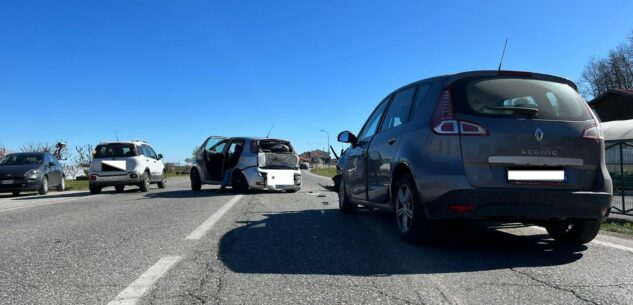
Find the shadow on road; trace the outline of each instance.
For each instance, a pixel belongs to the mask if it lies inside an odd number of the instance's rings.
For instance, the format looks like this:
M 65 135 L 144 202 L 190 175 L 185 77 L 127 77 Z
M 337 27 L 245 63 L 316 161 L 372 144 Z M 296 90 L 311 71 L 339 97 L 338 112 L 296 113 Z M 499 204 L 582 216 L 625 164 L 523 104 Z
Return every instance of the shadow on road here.
M 233 194 L 232 192 L 226 190 L 214 189 L 204 189 L 199 191 L 183 190 L 168 191 L 156 192 L 150 192 L 146 193 L 144 197 L 149 198 L 156 198 L 175 199 L 198 198 L 204 197 L 225 196 Z
M 265 214 L 265 220 L 247 223 L 225 234 L 220 241 L 220 258 L 230 270 L 240 273 L 303 274 L 360 275 L 419 274 L 480 271 L 521 267 L 550 266 L 568 264 L 581 258 L 586 246 L 568 246 L 556 244 L 546 235 L 518 236 L 478 224 L 450 230 L 437 244 L 420 246 L 407 245 L 401 242 L 389 214 L 362 211 L 360 215 L 346 216 L 335 210 L 306 210 L 308 211 Z
M 47 199 L 68 198 L 72 198 L 88 196 L 91 194 L 88 191 L 76 192 L 71 193 L 67 192 L 54 192 L 52 191 L 46 195 L 40 195 L 36 193 L 29 193 L 21 194 L 18 196 L 6 196 L 7 197 L 14 198 L 14 200 L 40 200 Z M 1 196 L 0 198 L 5 198 L 5 196 Z

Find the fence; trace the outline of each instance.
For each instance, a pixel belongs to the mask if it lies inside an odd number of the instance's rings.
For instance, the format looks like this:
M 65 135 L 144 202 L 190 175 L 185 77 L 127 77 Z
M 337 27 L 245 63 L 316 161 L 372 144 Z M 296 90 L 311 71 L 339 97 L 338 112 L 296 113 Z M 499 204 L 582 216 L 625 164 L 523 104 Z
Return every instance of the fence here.
M 606 152 L 605 156 L 607 168 L 613 181 L 614 194 L 611 211 L 611 218 L 619 218 L 633 221 L 633 141 L 611 141 L 606 143 Z

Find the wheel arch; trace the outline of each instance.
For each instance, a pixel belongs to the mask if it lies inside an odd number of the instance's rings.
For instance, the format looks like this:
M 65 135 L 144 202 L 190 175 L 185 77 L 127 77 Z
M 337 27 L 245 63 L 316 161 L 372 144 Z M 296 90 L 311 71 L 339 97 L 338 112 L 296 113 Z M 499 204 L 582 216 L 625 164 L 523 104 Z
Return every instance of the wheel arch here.
M 395 186 L 400 177 L 405 174 L 409 174 L 413 178 L 413 182 L 417 196 L 424 211 L 428 218 L 428 213 L 426 205 L 424 204 L 422 191 L 421 193 L 416 182 L 416 179 L 414 174 L 410 167 L 410 165 L 406 162 L 401 162 L 396 165 L 393 171 L 389 187 L 389 203 L 393 211 L 394 205 L 393 198 L 395 190 Z

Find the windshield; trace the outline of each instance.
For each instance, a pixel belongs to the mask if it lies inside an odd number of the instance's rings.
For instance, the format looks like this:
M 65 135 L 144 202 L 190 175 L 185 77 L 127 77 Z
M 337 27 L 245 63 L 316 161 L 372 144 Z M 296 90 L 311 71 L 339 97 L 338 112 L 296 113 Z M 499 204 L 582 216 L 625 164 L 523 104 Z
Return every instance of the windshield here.
M 456 101 L 466 101 L 467 103 L 456 103 L 457 112 L 468 114 L 479 114 L 495 116 L 523 116 L 528 115 L 536 119 L 576 121 L 585 121 L 591 118 L 584 101 L 573 88 L 565 84 L 550 81 L 512 78 L 468 78 L 455 82 L 453 88 Z
M 11 154 L 6 156 L 0 160 L 0 166 L 7 165 L 41 165 L 43 162 L 43 154 Z
M 95 158 L 102 158 L 123 157 L 129 157 L 137 155 L 136 150 L 134 144 L 128 143 L 113 143 L 109 144 L 98 145 L 95 150 L 96 151 Z

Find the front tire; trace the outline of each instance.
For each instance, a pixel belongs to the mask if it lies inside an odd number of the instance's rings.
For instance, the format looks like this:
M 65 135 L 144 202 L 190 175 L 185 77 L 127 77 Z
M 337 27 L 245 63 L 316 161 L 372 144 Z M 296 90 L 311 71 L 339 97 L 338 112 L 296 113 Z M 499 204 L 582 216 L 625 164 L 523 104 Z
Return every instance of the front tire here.
M 57 187 L 57 191 L 60 192 L 66 191 L 65 190 L 65 179 L 66 178 L 62 177 L 61 178 L 60 184 Z
M 167 180 L 165 172 L 163 172 L 161 176 L 161 180 L 157 183 L 158 188 L 162 189 L 166 188 L 167 184 Z
M 596 237 L 600 229 L 601 222 L 598 220 L 578 220 L 576 221 L 566 221 L 556 222 L 549 224 L 545 227 L 550 236 L 558 242 L 566 244 L 570 244 L 579 245 L 588 243 Z
M 195 168 L 191 170 L 190 175 L 191 187 L 192 191 L 200 191 L 202 186 L 201 179 L 199 174 L 197 170 Z
M 147 192 L 149 191 L 150 183 L 149 174 L 146 172 L 144 172 L 142 176 L 142 181 L 139 185 L 139 188 L 141 192 Z
M 404 174 L 397 181 L 394 188 L 395 191 L 392 199 L 394 208 L 394 215 L 400 234 L 401 239 L 406 243 L 415 244 L 430 241 L 434 235 L 433 233 L 434 225 L 426 216 L 412 176 L 408 174 Z
M 20 195 L 20 191 L 15 191 L 11 193 L 13 194 L 11 195 L 15 196 L 19 196 Z
M 43 179 L 41 187 L 38 189 L 38 193 L 41 195 L 45 195 L 47 194 L 49 189 L 48 178 L 46 175 Z
M 119 185 L 115 186 L 115 191 L 118 193 L 122 193 L 124 190 L 125 186 L 123 185 Z
M 341 213 L 346 214 L 350 214 L 354 213 L 357 209 L 358 205 L 355 203 L 351 202 L 347 193 L 347 190 L 344 181 L 345 180 L 341 177 L 339 185 L 338 198 L 339 196 L 339 209 Z

